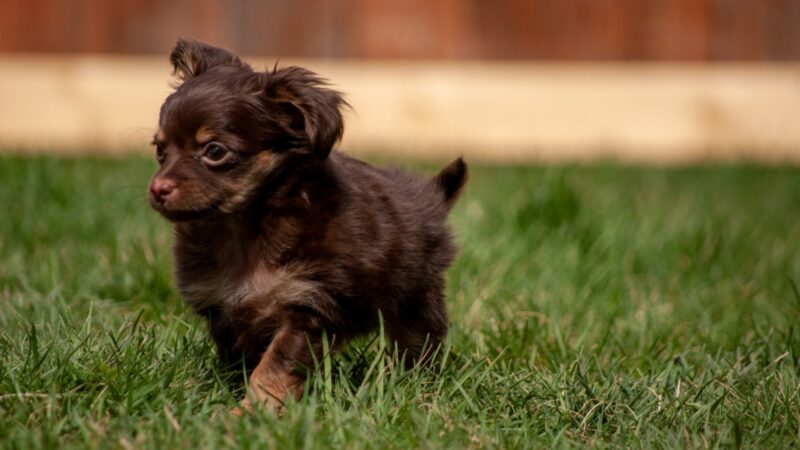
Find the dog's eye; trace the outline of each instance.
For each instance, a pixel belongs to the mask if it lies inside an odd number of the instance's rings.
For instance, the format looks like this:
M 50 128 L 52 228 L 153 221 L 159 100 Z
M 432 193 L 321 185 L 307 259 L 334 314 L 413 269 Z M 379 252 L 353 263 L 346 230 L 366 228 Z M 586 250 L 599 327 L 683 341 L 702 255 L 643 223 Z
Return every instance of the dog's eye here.
M 210 144 L 206 150 L 205 155 L 209 160 L 214 161 L 220 161 L 226 156 L 227 152 L 224 148 L 217 144 Z
M 220 144 L 215 142 L 211 142 L 205 146 L 202 156 L 203 162 L 211 166 L 216 166 L 221 165 L 230 161 L 232 154 Z
M 165 148 L 163 143 L 157 143 L 155 144 L 156 148 L 156 159 L 159 163 L 163 163 L 164 159 L 165 161 L 166 153 Z

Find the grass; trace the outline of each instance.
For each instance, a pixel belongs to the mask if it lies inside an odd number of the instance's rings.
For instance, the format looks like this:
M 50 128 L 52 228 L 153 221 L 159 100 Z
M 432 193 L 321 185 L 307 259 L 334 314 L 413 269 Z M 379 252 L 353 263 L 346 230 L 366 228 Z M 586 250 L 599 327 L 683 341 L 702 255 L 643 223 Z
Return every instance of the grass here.
M 170 227 L 146 206 L 144 189 L 154 164 L 140 156 L 114 160 L 1 156 L 0 171 L 0 448 L 213 448 L 231 446 L 246 448 L 516 448 L 597 447 L 601 448 L 744 447 L 789 448 L 800 442 L 800 169 L 738 165 L 666 169 L 602 165 L 582 167 L 474 167 L 469 190 L 453 213 L 452 222 L 463 252 L 447 277 L 452 326 L 444 364 L 439 370 L 402 371 L 380 340 L 359 340 L 334 359 L 322 361 L 305 397 L 279 418 L 263 411 L 240 419 L 225 414 L 241 397 L 241 374 L 221 374 L 203 325 L 182 304 L 171 283 Z

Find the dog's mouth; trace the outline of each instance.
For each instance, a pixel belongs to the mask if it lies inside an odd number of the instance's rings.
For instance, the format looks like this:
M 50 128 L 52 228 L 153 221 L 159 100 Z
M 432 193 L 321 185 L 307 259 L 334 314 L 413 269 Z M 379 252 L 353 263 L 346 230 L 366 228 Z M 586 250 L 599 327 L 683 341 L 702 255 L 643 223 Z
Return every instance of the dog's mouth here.
M 172 222 L 183 222 L 204 219 L 218 214 L 218 208 L 211 206 L 199 208 L 171 208 L 157 201 L 150 201 L 152 208 L 159 212 L 163 217 Z
M 216 214 L 216 208 L 209 208 L 189 210 L 173 210 L 157 208 L 160 214 L 168 220 L 172 222 L 182 222 L 198 220 L 207 218 Z

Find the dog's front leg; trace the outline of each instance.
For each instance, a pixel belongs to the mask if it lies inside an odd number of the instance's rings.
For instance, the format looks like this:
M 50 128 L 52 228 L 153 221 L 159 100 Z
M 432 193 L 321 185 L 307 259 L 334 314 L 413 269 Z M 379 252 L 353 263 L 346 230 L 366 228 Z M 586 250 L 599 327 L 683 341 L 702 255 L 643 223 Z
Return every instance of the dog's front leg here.
M 323 350 L 321 332 L 313 332 L 305 330 L 290 323 L 281 327 L 262 356 L 258 364 L 251 374 L 246 396 L 241 402 L 239 407 L 231 412 L 239 416 L 246 411 L 252 411 L 254 406 L 260 404 L 280 413 L 283 408 L 285 402 L 291 398 L 298 400 L 303 394 L 307 371 L 314 368 L 314 360 L 320 361 L 323 356 Z

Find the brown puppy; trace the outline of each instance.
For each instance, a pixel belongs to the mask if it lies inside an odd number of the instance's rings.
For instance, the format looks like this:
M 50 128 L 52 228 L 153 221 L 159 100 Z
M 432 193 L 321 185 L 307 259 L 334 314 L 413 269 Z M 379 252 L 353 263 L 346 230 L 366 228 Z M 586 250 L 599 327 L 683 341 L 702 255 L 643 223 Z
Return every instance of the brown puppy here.
M 466 164 L 459 158 L 431 180 L 392 170 L 378 169 L 331 149 L 344 132 L 340 109 L 346 105 L 341 95 L 310 71 L 294 66 L 258 73 L 232 53 L 194 41 L 179 40 L 170 61 L 182 82 L 163 104 L 154 143 L 160 167 L 150 183 L 151 206 L 175 224 L 174 256 L 177 284 L 186 301 L 199 314 L 206 318 L 220 358 L 228 365 L 243 360 L 251 374 L 248 393 L 241 406 L 249 410 L 252 400 L 279 409 L 287 396 L 297 398 L 302 394 L 307 370 L 322 357 L 322 336 L 326 332 L 335 350 L 351 338 L 376 330 L 381 314 L 389 333 L 409 364 L 424 358 L 423 348 L 436 348 L 447 334 L 448 320 L 443 295 L 443 273 L 456 254 L 446 220 L 450 208 L 466 180 Z

